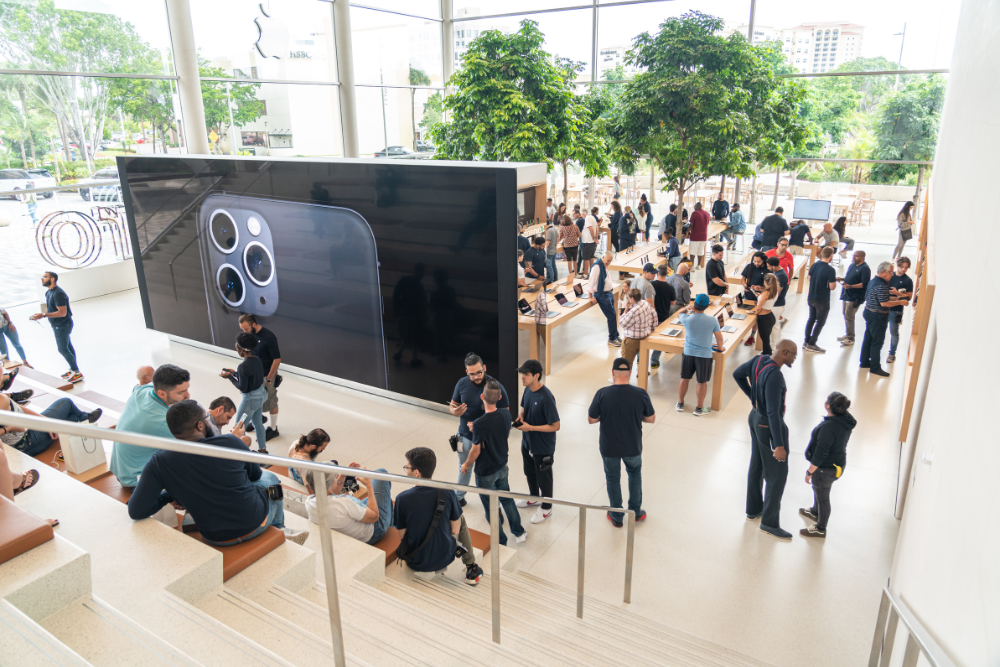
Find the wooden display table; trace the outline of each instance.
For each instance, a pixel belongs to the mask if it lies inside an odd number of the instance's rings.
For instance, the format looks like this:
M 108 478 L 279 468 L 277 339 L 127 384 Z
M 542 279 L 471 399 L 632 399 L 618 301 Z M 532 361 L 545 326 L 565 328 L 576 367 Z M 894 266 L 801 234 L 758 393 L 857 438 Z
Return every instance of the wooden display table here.
M 808 270 L 811 266 L 816 256 L 817 246 L 812 245 L 808 245 L 804 247 L 810 251 L 809 254 L 799 255 L 793 255 L 794 260 L 793 277 L 797 274 L 799 280 L 796 292 L 801 294 L 808 279 Z M 742 271 L 753 256 L 756 251 L 748 253 L 742 258 L 731 271 L 727 271 L 727 282 L 734 285 L 742 286 Z
M 679 355 L 683 354 L 685 335 L 684 326 L 674 323 L 683 311 L 679 311 L 665 322 L 659 324 L 651 335 L 641 340 L 638 356 L 638 386 L 644 389 L 648 387 L 649 365 L 650 350 L 660 350 L 667 353 Z M 742 320 L 726 319 L 726 325 L 732 324 L 738 328 L 734 333 L 722 333 L 725 351 L 712 353 L 714 362 L 711 398 L 711 410 L 716 411 L 721 410 L 722 392 L 726 373 L 725 363 L 726 359 L 750 333 L 756 321 L 756 316 L 745 310 L 734 307 L 734 313 L 743 313 L 748 316 Z M 725 311 L 725 307 L 719 296 L 711 296 L 711 305 L 703 312 L 715 318 L 720 310 Z M 681 333 L 674 337 L 664 336 L 662 332 L 670 329 L 680 329 Z
M 616 253 L 607 270 L 640 275 L 643 267 L 647 262 L 653 264 L 657 267 L 667 262 L 667 258 L 656 253 L 665 247 L 666 243 L 662 242 L 638 243 L 631 248 L 631 252 L 625 251 Z
M 551 372 L 551 336 L 554 329 L 592 308 L 599 308 L 598 304 L 590 302 L 586 290 L 580 298 L 575 295 L 573 288 L 562 281 L 553 284 L 557 289 L 546 295 L 548 310 L 545 325 L 536 323 L 534 314 L 530 316 L 518 315 L 518 329 L 529 331 L 529 357 L 541 361 L 546 375 Z M 560 306 L 555 297 L 556 292 L 564 293 L 569 303 L 580 304 L 572 307 Z M 521 292 L 518 298 L 525 298 L 533 308 L 537 293 L 525 294 Z M 615 305 L 616 304 L 623 284 L 617 283 L 613 291 Z M 573 284 L 580 284 L 585 290 L 588 279 L 575 279 Z M 544 360 L 539 357 L 539 342 L 544 342 Z

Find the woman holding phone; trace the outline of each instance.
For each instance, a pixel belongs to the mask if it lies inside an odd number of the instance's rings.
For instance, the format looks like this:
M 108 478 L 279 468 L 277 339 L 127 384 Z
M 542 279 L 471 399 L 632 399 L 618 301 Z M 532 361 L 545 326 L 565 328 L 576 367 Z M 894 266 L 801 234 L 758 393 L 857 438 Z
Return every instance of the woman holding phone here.
M 780 293 L 780 288 L 774 274 L 768 273 L 764 278 L 763 290 L 758 296 L 757 304 L 752 312 L 756 315 L 756 327 L 759 331 L 764 355 L 772 355 L 771 338 L 771 333 L 777 321 L 772 311 Z
M 580 241 L 580 231 L 578 227 L 568 215 L 564 215 L 559 220 L 559 241 L 562 245 L 567 264 L 568 273 L 566 281 L 567 286 L 572 285 L 576 275 L 577 264 Z
M 897 222 L 899 233 L 899 241 L 893 252 L 892 259 L 894 260 L 901 255 L 906 242 L 912 238 L 914 225 L 911 211 L 914 205 L 913 201 L 907 201 L 903 206 L 897 216 Z
M 236 351 L 243 360 L 236 370 L 224 369 L 220 376 L 229 379 L 241 393 L 242 400 L 237 410 L 238 415 L 248 414 L 254 426 L 258 447 L 258 453 L 267 454 L 264 428 L 262 418 L 262 410 L 267 394 L 264 384 L 265 373 L 261 360 L 253 355 L 253 350 L 257 345 L 257 339 L 253 334 L 242 332 L 236 336 Z

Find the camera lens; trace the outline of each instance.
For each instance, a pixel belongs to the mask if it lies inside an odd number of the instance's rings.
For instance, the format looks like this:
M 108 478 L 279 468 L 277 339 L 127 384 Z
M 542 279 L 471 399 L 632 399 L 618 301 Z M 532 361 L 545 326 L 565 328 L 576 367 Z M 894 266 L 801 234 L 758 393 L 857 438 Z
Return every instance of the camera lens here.
M 233 307 L 237 307 L 242 304 L 245 297 L 245 287 L 242 277 L 233 265 L 223 264 L 219 269 L 217 275 L 217 287 L 224 301 L 229 305 Z
M 234 220 L 225 210 L 218 210 L 212 213 L 209 225 L 212 240 L 219 250 L 227 254 L 231 253 L 236 248 L 238 241 L 238 231 Z
M 259 286 L 265 286 L 271 282 L 274 272 L 273 261 L 270 253 L 265 246 L 260 243 L 255 241 L 248 244 L 244 252 L 244 266 L 248 275 L 253 282 Z

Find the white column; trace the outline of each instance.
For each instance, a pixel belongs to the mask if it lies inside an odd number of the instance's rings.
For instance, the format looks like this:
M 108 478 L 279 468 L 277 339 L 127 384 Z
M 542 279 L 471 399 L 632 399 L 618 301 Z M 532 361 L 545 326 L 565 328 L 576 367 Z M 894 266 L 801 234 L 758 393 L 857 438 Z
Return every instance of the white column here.
M 188 154 L 209 154 L 209 147 L 195 42 L 189 4 L 189 0 L 166 0 L 166 8 L 172 47 L 175 72 L 178 77 L 177 86 L 183 120 L 183 130 Z
M 453 0 L 441 0 L 440 4 L 442 20 L 442 38 L 443 80 L 446 85 L 454 72 L 454 47 L 455 43 L 453 27 Z M 446 88 L 445 95 L 448 92 Z
M 359 157 L 359 144 L 357 124 L 356 97 L 354 72 L 350 15 L 350 6 L 348 0 L 335 0 L 332 7 L 340 98 L 340 111 L 343 139 L 343 157 Z

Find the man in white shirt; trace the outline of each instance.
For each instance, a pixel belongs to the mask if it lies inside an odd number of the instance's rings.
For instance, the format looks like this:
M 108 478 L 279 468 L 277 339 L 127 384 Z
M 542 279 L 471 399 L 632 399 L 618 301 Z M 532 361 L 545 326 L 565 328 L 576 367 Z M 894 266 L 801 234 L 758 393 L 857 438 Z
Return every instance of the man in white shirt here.
M 330 487 L 328 500 L 330 528 L 370 545 L 374 545 L 381 540 L 392 523 L 392 506 L 390 494 L 390 482 L 379 480 L 373 482 L 370 478 L 358 476 L 357 482 L 368 489 L 367 497 L 361 501 L 342 491 L 347 476 L 337 475 Z M 317 499 L 315 495 L 309 497 L 306 503 L 307 517 L 314 523 L 319 524 Z M 316 488 L 312 471 L 308 471 L 304 477 L 311 488 Z M 352 462 L 349 467 L 362 470 L 360 464 Z M 386 474 L 385 468 L 374 471 Z
M 620 348 L 622 343 L 619 337 L 613 294 L 614 286 L 606 267 L 614 257 L 612 252 L 608 251 L 603 254 L 601 259 L 596 262 L 591 270 L 586 288 L 590 302 L 598 304 L 607 319 L 609 340 L 608 345 Z
M 583 229 L 581 235 L 580 249 L 584 275 L 589 275 L 594 259 L 599 233 L 599 225 L 598 221 L 599 207 L 594 207 L 589 215 L 586 216 Z
M 517 284 L 519 288 L 525 285 L 525 270 L 522 264 L 524 256 L 524 252 L 521 250 L 517 250 L 517 267 L 518 277 Z
M 553 201 L 550 197 L 547 200 L 546 212 L 547 216 L 547 220 L 551 222 L 553 220 L 556 210 L 553 205 Z

